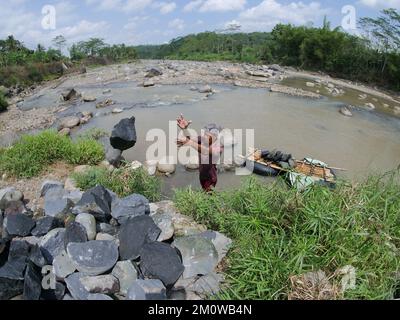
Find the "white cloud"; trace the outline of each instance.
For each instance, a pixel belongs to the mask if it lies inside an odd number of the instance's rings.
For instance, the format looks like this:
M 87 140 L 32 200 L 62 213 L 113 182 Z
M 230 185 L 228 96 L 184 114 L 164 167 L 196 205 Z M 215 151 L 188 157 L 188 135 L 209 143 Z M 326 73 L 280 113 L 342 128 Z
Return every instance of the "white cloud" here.
M 203 12 L 216 12 L 235 11 L 239 11 L 244 9 L 247 2 L 247 0 L 193 0 L 187 4 L 184 8 L 184 12 L 190 12 L 196 10 Z
M 183 20 L 178 18 L 176 19 L 175 19 L 169 22 L 168 27 L 174 29 L 179 30 L 183 30 L 185 28 L 185 24 Z
M 86 0 L 86 4 L 90 6 L 94 6 L 100 10 L 116 10 L 131 13 L 129 12 L 139 11 L 143 10 L 148 7 L 153 3 L 153 0 Z
M 372 8 L 400 8 L 400 0 L 360 0 L 359 3 Z
M 175 2 L 157 2 L 152 6 L 155 8 L 159 9 L 161 14 L 165 14 L 163 15 L 173 12 L 177 7 L 177 6 Z
M 311 21 L 315 22 L 318 18 L 322 17 L 328 13 L 327 9 L 322 8 L 320 2 L 311 2 L 308 4 L 301 2 L 292 2 L 288 4 L 283 4 L 276 0 L 264 0 L 258 5 L 248 9 L 240 13 L 238 19 L 228 22 L 226 25 L 234 23 L 241 25 L 243 31 L 262 31 L 269 30 L 277 24 L 280 23 L 290 23 L 298 25 L 302 25 Z

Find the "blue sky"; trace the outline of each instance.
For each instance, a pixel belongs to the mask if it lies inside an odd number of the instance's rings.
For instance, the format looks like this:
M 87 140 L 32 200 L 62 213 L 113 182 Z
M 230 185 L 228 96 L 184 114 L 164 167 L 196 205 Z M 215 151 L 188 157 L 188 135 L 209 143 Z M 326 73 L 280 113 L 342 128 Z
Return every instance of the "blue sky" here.
M 341 24 L 343 17 L 342 8 L 349 5 L 354 7 L 357 19 L 363 16 L 376 16 L 381 9 L 391 7 L 400 9 L 400 0 L 338 0 L 334 1 L 314 0 L 158 0 L 37 0 L 0 0 L 2 10 L 0 12 L 0 39 L 12 34 L 17 38 L 21 40 L 29 47 L 35 47 L 38 42 L 47 47 L 51 45 L 51 41 L 56 35 L 63 34 L 67 39 L 69 44 L 92 37 L 104 38 L 108 43 L 147 44 L 155 44 L 164 43 L 178 36 L 205 31 L 223 30 L 228 25 L 233 24 L 240 25 L 243 31 L 270 31 L 276 23 L 291 23 L 301 25 L 311 22 L 315 25 L 321 25 L 325 14 L 335 27 Z M 47 17 L 41 10 L 47 5 L 55 6 L 55 29 L 43 28 L 43 19 Z

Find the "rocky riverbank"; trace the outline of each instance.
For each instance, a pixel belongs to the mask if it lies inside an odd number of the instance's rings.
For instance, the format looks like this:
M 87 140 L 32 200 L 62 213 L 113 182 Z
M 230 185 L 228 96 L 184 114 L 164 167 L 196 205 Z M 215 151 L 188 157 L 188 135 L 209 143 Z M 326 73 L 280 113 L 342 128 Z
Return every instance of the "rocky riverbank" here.
M 210 231 L 178 212 L 171 201 L 152 203 L 137 193 L 121 199 L 111 191 L 99 186 L 84 192 L 60 181 L 45 180 L 37 192 L 44 204 L 33 206 L 21 191 L 11 187 L 0 190 L 1 229 L 0 262 L 0 299 L 53 300 L 140 300 L 166 299 L 177 300 L 192 299 L 204 299 L 219 292 L 224 280 L 223 275 L 217 272 L 231 245 L 231 240 L 218 232 Z
M 140 86 L 149 87 L 167 85 L 185 85 L 204 86 L 216 84 L 223 84 L 254 88 L 264 88 L 272 91 L 299 97 L 318 99 L 322 96 L 314 90 L 307 90 L 280 84 L 286 78 L 309 76 L 317 82 L 324 82 L 342 87 L 356 88 L 362 92 L 382 97 L 386 99 L 390 99 L 395 103 L 399 103 L 396 99 L 374 89 L 341 80 L 335 80 L 323 75 L 300 72 L 290 68 L 286 68 L 276 65 L 266 66 L 221 62 L 163 61 L 155 61 L 143 60 L 135 63 L 120 65 L 112 65 L 88 70 L 87 73 L 67 75 L 60 79 L 39 86 L 13 92 L 14 96 L 10 100 L 9 111 L 0 114 L 0 136 L 11 141 L 13 135 L 24 132 L 51 127 L 62 113 L 75 104 L 77 100 L 70 101 L 63 96 L 50 107 L 38 105 L 31 109 L 25 109 L 20 107 L 23 101 L 34 94 L 38 96 L 46 96 L 50 90 L 57 88 L 64 88 L 89 87 L 95 85 L 107 86 L 113 83 L 122 82 L 132 82 L 132 86 Z M 111 99 L 102 101 L 96 97 L 87 96 L 83 93 L 78 99 L 82 103 L 96 101 L 99 108 L 114 104 Z M 211 95 L 212 91 L 204 92 L 206 98 Z M 114 108 L 115 113 L 121 112 L 121 108 Z

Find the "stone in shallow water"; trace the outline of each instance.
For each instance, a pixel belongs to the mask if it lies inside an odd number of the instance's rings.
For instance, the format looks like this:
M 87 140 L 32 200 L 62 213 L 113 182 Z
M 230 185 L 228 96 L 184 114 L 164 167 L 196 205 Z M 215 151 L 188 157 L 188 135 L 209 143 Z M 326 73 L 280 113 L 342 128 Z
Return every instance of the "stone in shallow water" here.
M 67 248 L 68 255 L 76 266 L 78 271 L 85 273 L 88 275 L 99 275 L 112 269 L 118 260 L 118 245 L 113 241 L 90 241 L 83 243 L 70 243 Z
M 64 251 L 65 251 L 64 247 L 65 229 L 63 228 L 58 228 L 50 231 L 47 235 L 43 237 L 40 243 L 40 248 L 43 255 L 49 264 L 52 264 L 55 257 L 59 255 Z
M 124 224 L 121 227 L 119 235 L 120 249 L 120 255 L 123 260 L 132 260 L 136 259 L 140 256 L 140 252 L 144 244 L 148 242 L 156 241 L 161 232 L 161 231 L 154 223 L 151 217 L 147 216 L 138 216 L 140 217 L 131 218 Z
M 95 240 L 96 236 L 96 221 L 93 215 L 86 213 L 82 213 L 77 216 L 75 221 L 80 224 L 85 228 L 88 240 Z
M 112 195 L 103 186 L 97 186 L 89 190 L 84 193 L 81 200 L 78 202 L 73 211 L 77 214 L 83 213 L 87 213 L 91 214 L 98 220 L 102 222 L 108 221 L 111 217 L 111 209 Z
M 151 279 L 153 280 L 136 280 L 131 286 L 128 291 L 127 301 L 128 300 L 166 300 L 166 288 L 160 280 Z
M 130 119 L 123 119 L 114 127 L 110 138 L 110 142 L 113 148 L 123 151 L 127 150 L 131 148 L 136 144 L 137 138 L 135 124 L 135 117 L 131 117 Z
M 184 267 L 181 259 L 176 249 L 167 244 L 158 242 L 151 243 L 148 243 L 144 245 L 141 251 L 141 260 L 140 267 L 143 273 L 147 278 L 160 279 L 167 288 L 172 287 L 177 281 L 184 271 Z
M 88 292 L 95 294 L 113 294 L 119 292 L 120 288 L 118 279 L 112 275 L 104 275 L 100 276 L 96 276 L 90 277 L 92 276 L 82 277 L 80 280 L 83 285 Z
M 118 261 L 112 272 L 112 275 L 116 277 L 119 281 L 121 294 L 125 295 L 127 294 L 129 289 L 133 283 L 138 278 L 138 274 L 136 269 L 132 263 L 131 261 L 120 261 L 119 263 Z
M 23 293 L 23 299 L 26 300 L 39 300 L 41 295 L 42 285 L 42 278 L 40 270 L 33 264 L 32 263 L 28 263 L 25 274 L 24 288 Z
M 4 223 L 5 229 L 10 236 L 19 236 L 23 237 L 29 235 L 31 231 L 35 226 L 35 221 L 30 217 L 24 214 L 21 213 L 9 215 L 5 218 Z
M 161 242 L 164 241 L 171 239 L 174 235 L 174 229 L 171 216 L 167 214 L 156 214 L 152 216 L 152 217 L 156 225 L 160 228 L 161 232 L 161 233 L 157 240 Z
M 31 234 L 34 236 L 43 236 L 45 235 L 52 230 L 57 228 L 62 227 L 62 221 L 57 218 L 49 216 L 48 216 L 41 218 L 36 221 L 36 225 L 34 229 L 32 230 Z
M 173 246 L 179 249 L 182 256 L 183 262 L 185 269 L 183 276 L 185 278 L 190 278 L 194 276 L 201 275 L 206 275 L 214 271 L 214 270 L 218 264 L 218 254 L 211 240 L 205 238 L 200 236 L 192 235 L 194 236 L 189 236 L 178 238 L 173 242 Z
M 122 199 L 118 199 L 112 203 L 112 214 L 113 218 L 117 219 L 120 224 L 122 224 L 127 221 L 128 218 L 133 217 L 145 215 L 150 213 L 149 201 L 143 196 L 138 194 L 134 194 Z
M 70 222 L 66 228 L 64 239 L 64 248 L 67 249 L 68 244 L 71 243 L 77 243 L 86 242 L 87 240 L 87 235 L 86 230 L 82 224 L 75 222 Z

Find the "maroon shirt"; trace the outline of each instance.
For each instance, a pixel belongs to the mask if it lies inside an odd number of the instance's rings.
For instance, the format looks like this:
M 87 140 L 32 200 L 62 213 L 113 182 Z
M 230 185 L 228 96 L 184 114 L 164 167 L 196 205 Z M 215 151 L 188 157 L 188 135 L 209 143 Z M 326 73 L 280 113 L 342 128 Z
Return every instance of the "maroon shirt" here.
M 212 151 L 209 155 L 204 155 L 201 153 L 199 153 L 199 159 L 200 167 L 199 165 L 200 178 L 200 182 L 204 190 L 208 192 L 212 190 L 212 188 L 216 186 L 218 180 L 217 175 L 217 168 L 216 164 L 217 164 L 223 151 L 223 147 L 217 142 L 211 145 Z M 206 148 L 210 148 L 208 140 L 201 138 L 203 137 L 198 137 L 198 143 L 202 145 L 202 146 Z

